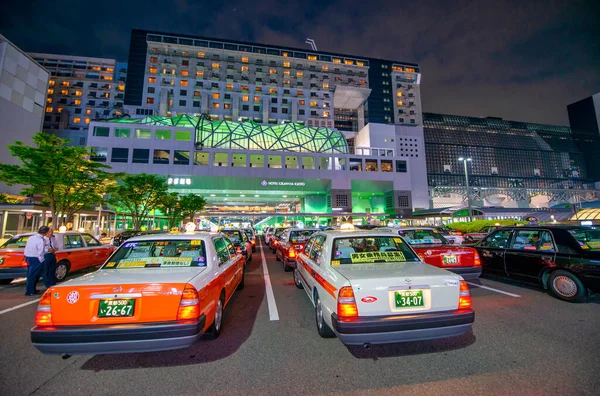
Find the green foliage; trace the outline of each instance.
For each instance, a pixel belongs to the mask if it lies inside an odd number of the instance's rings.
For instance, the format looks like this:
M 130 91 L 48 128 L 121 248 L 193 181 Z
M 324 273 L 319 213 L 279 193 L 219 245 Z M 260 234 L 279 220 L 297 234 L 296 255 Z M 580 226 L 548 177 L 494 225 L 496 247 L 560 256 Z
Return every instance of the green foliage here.
M 23 202 L 23 200 L 21 199 L 15 198 L 3 193 L 1 194 L 0 195 L 0 203 L 9 204 L 19 204 Z
M 159 207 L 165 198 L 168 190 L 165 177 L 143 173 L 135 175 L 128 175 L 121 179 L 116 186 L 110 189 L 111 196 L 109 200 L 110 203 L 128 212 L 132 216 L 133 229 L 140 229 L 142 223 L 147 217 L 150 211 Z
M 57 221 L 59 213 L 67 214 L 67 220 L 77 211 L 100 202 L 102 195 L 117 175 L 108 173 L 109 166 L 89 160 L 89 151 L 85 148 L 66 145 L 67 140 L 59 138 L 52 134 L 38 133 L 33 138 L 34 146 L 27 146 L 23 142 L 17 141 L 8 147 L 12 155 L 21 161 L 21 165 L 0 164 L 0 180 L 10 185 L 22 185 L 27 186 L 20 192 L 24 195 L 41 195 L 45 201 L 49 204 L 53 219 L 53 227 L 58 227 Z
M 486 226 L 492 226 L 497 224 L 504 225 L 525 224 L 528 222 L 517 220 L 476 220 L 472 222 L 459 222 L 451 223 L 447 224 L 448 227 L 455 230 L 469 233 L 474 232 L 478 232 L 482 228 Z
M 206 204 L 206 200 L 201 196 L 193 194 L 189 194 L 186 196 L 182 196 L 180 199 L 180 204 L 182 211 L 183 217 L 189 219 L 190 223 L 194 221 L 194 216 L 205 208 Z
M 158 209 L 167 216 L 169 230 L 170 229 L 178 226 L 183 217 L 182 210 L 180 203 L 180 197 L 178 193 L 171 192 L 165 195 L 156 208 Z

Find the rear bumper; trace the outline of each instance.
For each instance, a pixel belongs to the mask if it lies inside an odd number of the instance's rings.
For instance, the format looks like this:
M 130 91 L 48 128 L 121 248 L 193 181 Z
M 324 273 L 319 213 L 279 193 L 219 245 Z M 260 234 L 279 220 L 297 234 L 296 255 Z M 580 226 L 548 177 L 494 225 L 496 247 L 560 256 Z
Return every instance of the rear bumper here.
M 0 279 L 9 279 L 22 278 L 27 276 L 27 267 L 9 267 L 7 268 L 0 268 Z
M 104 326 L 70 326 L 46 328 L 34 327 L 31 331 L 31 340 L 33 345 L 44 354 L 104 354 L 146 352 L 169 350 L 188 347 L 199 339 L 202 334 L 206 319 L 203 314 L 198 321 L 178 323 L 174 322 L 151 324 Z
M 462 276 L 466 280 L 477 279 L 482 275 L 482 269 L 481 265 L 476 267 L 442 267 L 442 268 Z
M 297 264 L 296 265 L 296 260 L 283 255 L 282 256 L 284 261 L 286 265 L 290 268 L 296 268 Z
M 337 336 L 346 345 L 378 344 L 426 340 L 439 338 L 443 338 L 461 335 L 469 331 L 474 321 L 474 310 L 449 311 L 411 315 L 398 315 L 367 317 L 359 317 L 351 321 L 340 321 L 336 314 L 332 314 L 332 327 Z

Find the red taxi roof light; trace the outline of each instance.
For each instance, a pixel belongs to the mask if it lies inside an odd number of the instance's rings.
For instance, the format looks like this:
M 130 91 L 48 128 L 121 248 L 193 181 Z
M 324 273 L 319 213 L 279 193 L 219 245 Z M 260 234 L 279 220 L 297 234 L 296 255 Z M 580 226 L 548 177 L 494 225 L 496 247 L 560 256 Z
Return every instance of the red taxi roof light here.
M 195 288 L 189 284 L 184 287 L 181 299 L 177 319 L 180 320 L 193 320 L 197 319 L 200 315 L 200 310 L 199 303 L 198 294 Z
M 459 304 L 459 309 L 464 309 L 471 308 L 472 306 L 471 298 L 469 289 L 467 284 L 466 281 L 462 280 L 460 282 Z
M 39 303 L 37 308 L 35 320 L 36 326 L 41 327 L 52 327 L 53 323 L 51 311 L 51 294 L 49 289 L 43 295 Z
M 349 286 L 345 286 L 340 289 L 338 293 L 337 306 L 337 313 L 340 318 L 358 317 L 358 312 L 356 302 L 352 288 Z

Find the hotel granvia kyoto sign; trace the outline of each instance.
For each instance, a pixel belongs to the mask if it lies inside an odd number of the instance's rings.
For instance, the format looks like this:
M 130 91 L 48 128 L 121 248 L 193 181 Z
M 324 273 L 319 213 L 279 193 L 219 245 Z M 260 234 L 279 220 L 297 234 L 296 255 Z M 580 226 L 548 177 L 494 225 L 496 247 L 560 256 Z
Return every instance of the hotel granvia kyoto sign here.
M 261 184 L 263 187 L 270 186 L 299 186 L 301 187 L 306 185 L 306 183 L 304 182 L 296 182 L 281 180 L 262 180 Z

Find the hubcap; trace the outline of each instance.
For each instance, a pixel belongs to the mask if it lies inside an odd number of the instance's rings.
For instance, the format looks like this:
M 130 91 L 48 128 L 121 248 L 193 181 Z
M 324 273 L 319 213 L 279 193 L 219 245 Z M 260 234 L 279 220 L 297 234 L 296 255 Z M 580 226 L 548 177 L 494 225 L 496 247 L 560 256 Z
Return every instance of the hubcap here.
M 66 275 L 67 269 L 65 265 L 59 265 L 56 269 L 55 274 L 56 278 L 60 280 L 62 280 Z
M 553 285 L 556 291 L 560 294 L 565 297 L 572 297 L 576 295 L 578 289 L 576 284 L 573 280 L 566 276 L 557 276 L 553 281 Z
M 316 313 L 317 317 L 317 324 L 320 330 L 323 326 L 322 320 L 323 322 L 323 316 L 321 304 L 319 299 L 317 299 Z
M 217 332 L 220 330 L 221 323 L 222 317 L 222 304 L 221 300 L 219 300 L 216 311 L 215 316 L 215 328 Z

